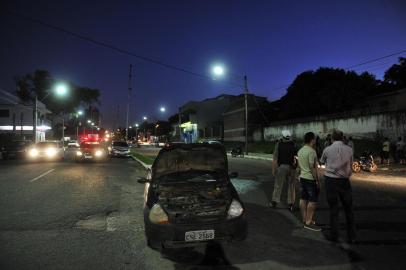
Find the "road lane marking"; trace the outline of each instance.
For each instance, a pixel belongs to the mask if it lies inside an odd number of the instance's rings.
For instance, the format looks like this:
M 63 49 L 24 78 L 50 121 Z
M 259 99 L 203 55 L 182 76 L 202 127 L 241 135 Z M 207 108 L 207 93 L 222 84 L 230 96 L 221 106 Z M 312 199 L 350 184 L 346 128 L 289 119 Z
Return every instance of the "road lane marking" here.
M 54 171 L 56 169 L 52 169 L 48 171 L 30 180 L 30 182 L 33 182 L 41 178 Z

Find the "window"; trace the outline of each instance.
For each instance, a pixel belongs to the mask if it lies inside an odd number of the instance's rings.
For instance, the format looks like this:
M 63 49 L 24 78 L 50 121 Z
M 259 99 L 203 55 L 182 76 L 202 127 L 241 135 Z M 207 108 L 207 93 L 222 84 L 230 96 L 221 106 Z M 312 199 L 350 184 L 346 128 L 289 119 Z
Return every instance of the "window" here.
M 10 110 L 6 109 L 0 109 L 0 118 L 8 118 L 10 115 Z

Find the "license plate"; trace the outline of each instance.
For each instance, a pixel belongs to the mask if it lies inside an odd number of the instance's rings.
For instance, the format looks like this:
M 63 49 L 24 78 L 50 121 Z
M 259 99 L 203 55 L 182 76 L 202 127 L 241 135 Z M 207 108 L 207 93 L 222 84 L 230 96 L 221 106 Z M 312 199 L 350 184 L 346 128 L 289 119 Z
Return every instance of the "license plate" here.
M 90 159 L 94 157 L 85 155 L 85 156 L 86 159 Z
M 189 231 L 185 233 L 185 241 L 202 241 L 214 239 L 215 235 L 214 230 L 201 230 L 197 231 Z

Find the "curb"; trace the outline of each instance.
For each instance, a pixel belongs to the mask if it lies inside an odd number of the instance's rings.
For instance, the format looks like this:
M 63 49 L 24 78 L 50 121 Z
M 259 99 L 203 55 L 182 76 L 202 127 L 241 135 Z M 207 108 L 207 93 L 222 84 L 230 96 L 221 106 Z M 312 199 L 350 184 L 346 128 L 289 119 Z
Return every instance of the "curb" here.
M 262 160 L 266 160 L 271 161 L 274 159 L 270 157 L 269 158 L 267 157 L 252 156 L 248 155 L 244 155 L 244 157 L 242 158 L 247 159 L 251 159 Z M 231 156 L 231 154 L 229 153 L 227 153 L 227 156 Z
M 144 168 L 144 169 L 149 170 L 151 170 L 152 165 L 149 165 L 140 160 L 134 156 L 132 155 L 130 155 L 131 158 L 141 164 Z

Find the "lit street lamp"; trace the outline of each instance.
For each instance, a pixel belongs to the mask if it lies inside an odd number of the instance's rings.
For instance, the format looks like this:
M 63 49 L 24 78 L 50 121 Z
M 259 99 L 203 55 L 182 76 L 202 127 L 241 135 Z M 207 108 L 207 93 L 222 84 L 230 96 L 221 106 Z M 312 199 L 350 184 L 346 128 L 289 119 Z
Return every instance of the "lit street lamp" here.
M 243 77 L 243 81 L 245 108 L 245 151 L 248 156 L 248 86 L 247 77 L 245 74 Z M 219 65 L 215 65 L 212 69 L 212 73 L 217 77 L 222 77 L 225 75 L 225 71 L 224 67 Z
M 166 110 L 166 108 L 162 106 L 161 105 L 160 110 L 163 114 Z
M 92 120 L 87 120 L 87 124 L 88 122 L 90 125 L 91 121 Z
M 146 121 L 148 119 L 147 116 L 143 116 L 143 120 Z
M 56 84 L 53 90 L 54 91 L 48 91 L 46 95 L 41 99 L 41 102 L 45 100 L 52 92 L 57 96 L 59 97 L 63 97 L 67 95 L 69 91 L 67 84 L 59 83 L 57 84 Z M 33 133 L 33 137 L 35 144 L 37 141 L 37 131 L 38 111 L 38 97 L 36 93 L 35 92 L 34 107 L 34 114 Z M 62 114 L 62 140 L 64 136 L 64 118 Z

